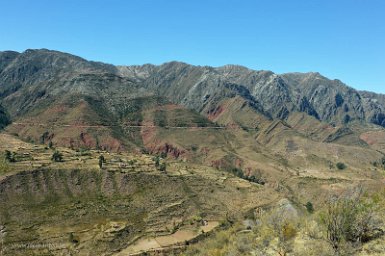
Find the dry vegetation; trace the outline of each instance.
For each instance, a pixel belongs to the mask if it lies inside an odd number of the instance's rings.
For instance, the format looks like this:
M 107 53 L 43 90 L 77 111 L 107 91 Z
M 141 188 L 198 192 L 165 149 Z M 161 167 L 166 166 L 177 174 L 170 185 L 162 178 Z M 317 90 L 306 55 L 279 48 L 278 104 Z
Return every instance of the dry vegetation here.
M 220 231 L 206 239 L 188 248 L 182 255 L 277 255 L 281 256 L 288 255 L 384 255 L 385 209 L 385 190 L 374 194 L 358 194 L 351 191 L 337 197 L 329 198 L 323 207 L 312 212 L 301 211 L 286 201 L 281 201 L 277 204 L 263 210 L 263 208 L 258 209 L 250 216 L 242 222 L 233 223 L 230 228 Z
M 119 67 L 85 60 L 69 54 L 42 49 L 22 52 L 0 52 L 2 63 L 0 74 L 1 95 L 0 120 L 0 170 L 0 255 L 266 255 L 384 255 L 384 205 L 385 161 L 384 98 L 380 95 L 356 91 L 337 80 L 330 80 L 317 73 L 295 73 L 280 75 L 267 71 L 256 71 L 233 65 L 216 68 L 195 66 L 177 62 L 154 65 Z
M 169 255 L 381 255 L 385 252 L 382 244 L 383 240 L 384 206 L 383 181 L 384 175 L 382 154 L 373 150 L 344 145 L 311 141 L 282 122 L 274 122 L 262 128 L 261 132 L 235 129 L 230 134 L 226 131 L 192 130 L 189 137 L 184 131 L 159 128 L 155 131 L 141 131 L 152 139 L 146 145 L 151 154 L 94 150 L 83 147 L 76 150 L 48 143 L 39 145 L 25 142 L 14 136 L 4 133 L 0 135 L 0 142 L 4 154 L 0 161 L 1 217 L 0 221 L 4 255 L 89 255 L 89 250 L 101 255 L 138 255 L 142 254 Z M 345 191 L 354 191 L 358 186 L 367 191 L 357 196 Z M 46 244 L 56 244 L 57 248 L 47 248 Z M 23 248 L 27 244 L 32 248 Z
M 1 134 L 1 142 L 11 152 L 12 162 L 5 153 L 2 158 L 2 174 L 0 182 L 0 224 L 4 232 L 2 248 L 4 255 L 69 255 L 88 255 L 90 250 L 98 254 L 125 253 L 136 254 L 144 251 L 173 250 L 183 248 L 191 240 L 199 240 L 222 223 L 226 223 L 228 216 L 235 216 L 256 206 L 269 203 L 278 198 L 278 194 L 269 189 L 261 189 L 261 185 L 237 178 L 230 174 L 218 171 L 212 168 L 143 154 L 121 153 L 111 153 L 94 150 L 73 150 L 65 148 L 50 148 L 44 145 L 35 145 L 23 142 L 13 136 Z M 48 248 L 46 244 L 55 244 L 58 248 Z M 57 154 L 61 155 L 60 160 L 52 157 Z M 104 158 L 100 167 L 100 155 Z M 159 167 L 166 166 L 166 170 Z

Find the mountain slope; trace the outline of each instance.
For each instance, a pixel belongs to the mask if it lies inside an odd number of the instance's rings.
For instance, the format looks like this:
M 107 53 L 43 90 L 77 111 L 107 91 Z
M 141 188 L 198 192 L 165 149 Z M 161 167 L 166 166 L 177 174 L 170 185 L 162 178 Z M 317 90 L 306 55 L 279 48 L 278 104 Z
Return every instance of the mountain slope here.
M 144 141 L 143 131 L 138 127 L 156 123 L 153 115 L 149 120 L 146 111 L 155 111 L 156 115 L 162 114 L 162 107 L 172 103 L 184 111 L 182 116 L 175 112 L 169 112 L 170 118 L 176 119 L 166 126 L 199 126 L 202 120 L 206 123 L 215 122 L 219 125 L 258 132 L 276 119 L 294 122 L 302 134 L 318 141 L 331 142 L 327 137 L 333 135 L 322 127 L 348 126 L 357 125 L 364 128 L 368 123 L 385 127 L 385 101 L 383 95 L 366 92 L 359 92 L 337 80 L 330 80 L 317 73 L 292 73 L 279 75 L 269 71 L 256 71 L 241 66 L 231 65 L 216 68 L 204 66 L 194 66 L 179 62 L 170 62 L 158 66 L 149 64 L 141 66 L 115 66 L 86 60 L 63 52 L 43 50 L 28 50 L 22 53 L 8 51 L 0 53 L 0 102 L 15 124 L 8 127 L 9 131 L 19 133 L 21 137 L 39 141 L 41 136 L 47 132 L 47 127 L 21 128 L 20 123 L 72 125 L 72 129 L 57 129 L 51 135 L 54 142 L 68 146 L 100 147 L 99 141 L 110 141 L 101 147 L 107 149 L 139 149 L 149 144 L 152 149 L 163 147 L 157 144 L 160 140 L 151 137 L 156 141 Z M 101 133 L 99 128 L 83 130 L 73 125 L 92 126 L 107 126 Z M 81 138 L 88 132 L 93 142 L 84 142 Z M 64 106 L 69 109 L 65 113 L 53 111 Z M 360 134 L 367 128 L 356 130 L 357 145 Z M 304 113 L 303 118 L 297 120 L 298 113 Z M 315 122 L 315 126 L 309 126 L 304 130 L 306 124 Z M 175 143 L 182 146 L 184 142 L 180 141 Z M 162 129 L 156 126 L 155 130 Z
M 183 105 L 207 115 L 207 105 L 215 105 L 219 101 L 225 98 L 241 97 L 251 104 L 256 111 L 268 117 L 285 119 L 294 111 L 304 112 L 322 121 L 337 124 L 346 123 L 356 120 L 362 122 L 366 121 L 382 125 L 385 105 L 384 96 L 365 92 L 359 92 L 337 80 L 330 80 L 317 73 L 291 73 L 279 75 L 269 71 L 255 71 L 240 66 L 230 65 L 218 68 L 194 66 L 178 62 L 172 62 L 157 66 L 153 65 L 133 66 L 121 66 L 117 67 L 96 62 L 90 62 L 78 57 L 69 54 L 42 49 L 44 50 L 28 50 L 23 53 L 9 52 L 2 52 L 0 56 L 1 63 L 0 76 L 0 97 L 13 116 L 21 115 L 24 111 L 28 111 L 28 102 L 17 106 L 17 101 L 27 102 L 40 99 L 46 95 L 59 95 L 63 93 L 77 93 L 107 98 L 116 95 L 132 98 L 139 95 L 150 94 L 168 98 L 174 103 Z
M 69 54 L 42 49 L 23 52 L 0 52 L 0 120 L 0 127 L 6 126 L 0 135 L 3 150 L 8 150 L 0 171 L 0 223 L 0 235 L 6 232 L 5 243 L 8 255 L 24 255 L 15 244 L 24 243 L 61 243 L 66 247 L 51 253 L 42 248 L 34 248 L 30 253 L 73 254 L 87 255 L 91 252 L 124 255 L 161 249 L 165 255 L 206 237 L 207 233 L 233 226 L 237 231 L 235 237 L 263 230 L 253 227 L 264 210 L 268 214 L 283 202 L 302 216 L 309 215 L 304 205 L 313 204 L 316 212 L 320 211 L 325 199 L 354 187 L 363 187 L 369 191 L 379 191 L 384 185 L 385 151 L 385 132 L 384 125 L 385 95 L 357 91 L 336 80 L 330 80 L 317 73 L 294 73 L 279 75 L 269 71 L 257 71 L 233 64 L 221 67 L 193 66 L 185 63 L 171 62 L 160 65 L 116 66 L 88 61 Z M 56 150 L 63 155 L 63 161 L 53 161 L 52 157 Z

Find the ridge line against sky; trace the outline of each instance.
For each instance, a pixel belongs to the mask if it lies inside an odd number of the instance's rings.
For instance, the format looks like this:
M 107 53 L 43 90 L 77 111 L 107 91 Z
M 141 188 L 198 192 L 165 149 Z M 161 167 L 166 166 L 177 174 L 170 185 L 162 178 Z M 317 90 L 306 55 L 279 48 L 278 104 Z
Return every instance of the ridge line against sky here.
M 318 72 L 331 79 L 338 79 L 357 89 L 385 93 L 385 14 L 385 1 L 379 0 L 316 0 L 310 1 L 226 0 L 187 1 L 167 0 L 109 0 L 80 1 L 15 0 L 0 2 L 0 9 L 5 10 L 0 17 L 2 28 L 0 35 L 0 50 L 11 50 L 22 51 L 32 48 L 48 48 L 70 53 L 91 60 L 120 65 L 131 65 L 148 63 L 159 64 L 174 60 L 197 65 L 220 66 L 227 64 L 237 64 L 256 70 L 270 70 L 276 73 L 301 72 Z
M 293 73 L 317 73 L 324 77 L 325 77 L 330 80 L 338 80 L 345 84 L 347 86 L 360 91 L 366 91 L 370 93 L 382 94 L 385 95 L 385 93 L 372 91 L 371 90 L 363 89 L 358 89 L 346 83 L 340 79 L 336 78 L 329 77 L 317 71 L 300 72 L 296 71 L 280 73 L 274 72 L 273 70 L 259 69 L 254 69 L 247 66 L 242 65 L 238 64 L 230 63 L 219 66 L 215 66 L 200 64 L 192 64 L 181 60 L 177 61 L 178 60 L 172 60 L 154 64 L 155 63 L 130 64 L 126 65 L 124 64 L 118 65 L 98 60 L 88 59 L 79 55 L 73 54 L 68 52 L 64 52 L 56 49 L 50 49 L 43 48 L 39 49 L 26 49 L 23 51 L 17 51 L 15 52 L 22 53 L 28 50 L 43 50 L 54 51 L 72 55 L 76 57 L 79 57 L 87 61 L 95 62 L 116 66 L 132 66 L 153 65 L 158 66 L 169 63 L 174 62 L 178 62 L 183 63 L 188 65 L 204 67 L 219 68 L 230 65 L 243 67 L 252 71 L 270 71 L 274 73 L 274 74 L 281 75 Z M 11 51 L 15 51 L 13 50 L 8 50 Z

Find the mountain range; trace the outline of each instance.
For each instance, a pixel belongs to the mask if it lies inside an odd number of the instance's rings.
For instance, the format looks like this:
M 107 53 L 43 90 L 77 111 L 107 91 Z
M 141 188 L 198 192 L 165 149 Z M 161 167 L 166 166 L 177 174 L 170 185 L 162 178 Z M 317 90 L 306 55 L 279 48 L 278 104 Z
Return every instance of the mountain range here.
M 365 122 L 385 126 L 385 95 L 356 90 L 337 80 L 331 80 L 317 73 L 288 73 L 280 75 L 269 71 L 257 71 L 235 65 L 228 65 L 216 68 L 205 66 L 194 66 L 179 62 L 170 62 L 158 66 L 149 64 L 138 66 L 115 66 L 97 62 L 87 61 L 79 57 L 57 51 L 43 50 L 27 50 L 22 53 L 10 51 L 0 52 L 0 95 L 3 105 L 9 113 L 12 119 L 20 118 L 40 104 L 46 104 L 58 97 L 62 99 L 70 95 L 76 95 L 102 101 L 108 111 L 115 115 L 121 111 L 112 105 L 121 102 L 122 98 L 129 100 L 140 97 L 156 96 L 193 110 L 207 117 L 216 110 L 223 100 L 238 97 L 256 112 L 266 118 L 276 118 L 285 120 L 294 112 L 303 112 L 320 120 L 334 125 L 352 122 Z
M 133 148 L 143 147 L 146 139 L 140 134 L 140 129 L 131 126 L 157 125 L 168 126 L 233 126 L 258 130 L 275 120 L 281 120 L 287 122 L 300 113 L 304 114 L 304 118 L 327 124 L 333 127 L 355 125 L 364 126 L 370 124 L 385 127 L 385 95 L 356 90 L 337 80 L 331 80 L 317 73 L 289 73 L 280 75 L 269 71 L 257 71 L 235 65 L 228 65 L 216 68 L 207 66 L 195 66 L 179 62 L 171 62 L 160 65 L 115 66 L 98 62 L 89 61 L 73 55 L 56 51 L 42 50 L 27 50 L 22 53 L 11 51 L 0 52 L 0 93 L 2 126 L 8 125 L 11 119 L 13 123 L 9 128 L 24 138 L 35 142 L 52 140 L 58 144 L 69 146 L 101 147 L 106 149 Z M 100 126 L 105 128 L 92 131 L 80 131 L 81 126 Z M 143 117 L 152 111 L 150 119 Z M 72 130 L 65 126 L 71 125 Z
M 59 144 L 72 145 L 100 146 L 111 149 L 143 147 L 143 139 L 138 138 L 138 129 L 129 126 L 160 123 L 164 126 L 197 126 L 218 125 L 243 127 L 249 129 L 259 129 L 265 124 L 274 120 L 286 121 L 299 113 L 303 113 L 307 117 L 328 124 L 334 127 L 355 124 L 363 125 L 372 124 L 385 127 L 385 95 L 356 90 L 337 80 L 331 80 L 317 73 L 288 73 L 279 75 L 269 71 L 257 71 L 235 65 L 228 65 L 216 68 L 207 66 L 195 66 L 180 62 L 171 62 L 160 65 L 115 66 L 98 62 L 89 61 L 73 55 L 56 51 L 42 50 L 27 50 L 22 53 L 11 51 L 0 52 L 0 85 L 1 117 L 2 126 L 7 125 L 11 120 L 15 123 L 9 127 L 19 132 L 21 137 L 36 141 L 45 141 L 48 136 Z M 99 130 L 97 135 L 89 136 L 85 133 L 81 136 L 73 134 L 61 125 L 73 125 L 110 126 Z M 55 124 L 60 131 L 48 134 L 39 124 Z M 143 120 L 143 111 L 154 111 L 152 120 Z M 175 105 L 173 113 L 160 109 L 171 104 Z M 32 123 L 36 129 L 31 128 Z
M 63 243 L 67 246 L 48 255 L 88 255 L 92 252 L 102 255 L 138 255 L 163 249 L 165 255 L 198 242 L 197 246 L 210 244 L 211 239 L 220 239 L 221 235 L 206 239 L 205 232 L 233 232 L 225 235 L 232 239 L 256 233 L 264 229 L 252 230 L 263 216 L 280 209 L 293 214 L 305 224 L 304 233 L 312 221 L 313 205 L 320 214 L 329 196 L 361 186 L 370 192 L 382 191 L 384 183 L 385 155 L 385 95 L 356 90 L 337 80 L 331 80 L 318 73 L 296 73 L 276 74 L 270 71 L 258 71 L 235 65 L 228 65 L 220 67 L 195 66 L 180 62 L 170 62 L 158 65 L 117 66 L 91 61 L 63 52 L 41 49 L 22 52 L 5 51 L 0 54 L 0 143 L 5 151 L 4 160 L 0 167 L 0 234 L 7 232 L 5 242 L 9 255 L 26 255 L 14 245 L 22 241 Z M 298 238 L 295 247 L 301 251 L 298 255 L 320 255 L 317 248 L 310 254 L 303 247 L 319 241 L 325 249 L 329 245 L 315 234 L 309 243 L 302 235 L 293 234 Z M 382 238 L 376 240 L 377 233 L 369 237 L 374 243 L 383 244 L 384 238 L 381 225 Z M 224 255 L 219 253 L 188 253 L 185 255 Z M 229 242 L 214 242 L 216 247 Z M 62 157 L 61 161 L 55 161 L 54 155 Z M 255 237 L 245 244 L 253 245 Z M 274 250 L 268 255 L 277 255 Z M 317 230 L 314 234 L 326 232 Z
M 255 142 L 264 150 L 274 140 L 282 135 L 285 142 L 290 143 L 290 138 L 282 133 L 289 131 L 308 143 L 317 142 L 325 145 L 332 142 L 342 145 L 371 149 L 383 153 L 383 128 L 385 124 L 385 95 L 356 90 L 337 80 L 331 80 L 318 73 L 296 73 L 276 74 L 270 71 L 255 71 L 242 66 L 230 65 L 219 67 L 195 66 L 180 62 L 170 62 L 159 65 L 150 64 L 129 66 L 117 66 L 91 61 L 66 53 L 44 49 L 21 52 L 8 51 L 0 52 L 0 114 L 2 125 L 10 133 L 31 142 L 79 148 L 93 148 L 116 151 L 126 150 L 156 153 L 165 152 L 177 158 L 181 156 L 192 159 L 203 159 L 204 151 L 209 148 L 212 152 L 221 148 L 223 152 L 208 162 L 213 166 L 236 147 L 249 146 L 255 147 Z M 240 142 L 239 131 L 245 132 L 249 142 Z M 186 132 L 192 134 L 191 138 L 185 136 Z

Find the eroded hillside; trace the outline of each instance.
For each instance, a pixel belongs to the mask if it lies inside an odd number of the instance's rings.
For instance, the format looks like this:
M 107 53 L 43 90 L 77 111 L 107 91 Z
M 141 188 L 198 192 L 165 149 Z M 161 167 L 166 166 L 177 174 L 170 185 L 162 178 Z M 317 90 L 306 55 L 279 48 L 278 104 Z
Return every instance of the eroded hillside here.
M 374 215 L 353 215 L 371 221 L 365 232 L 358 234 L 361 240 L 355 244 L 349 233 L 341 235 L 344 253 L 367 255 L 381 255 L 385 250 L 379 245 L 383 239 L 382 191 L 385 180 L 385 162 L 384 95 L 357 91 L 336 80 L 330 80 L 317 73 L 293 73 L 279 75 L 269 71 L 257 71 L 234 65 L 219 67 L 195 66 L 173 61 L 162 65 L 116 66 L 88 61 L 69 54 L 42 49 L 23 52 L 0 52 L 0 128 L 5 128 L 0 135 L 1 150 L 0 173 L 0 233 L 2 241 L 2 253 L 6 255 L 103 255 L 171 254 L 204 255 L 275 255 L 283 252 L 293 255 L 316 255 L 318 248 L 325 248 L 324 256 L 334 252 L 326 241 L 328 232 L 322 223 L 333 195 L 352 203 L 348 192 L 360 188 L 365 196 L 359 198 L 360 211 Z M 287 213 L 291 216 L 280 227 L 289 232 L 286 238 L 271 225 L 277 221 L 271 217 Z M 316 249 L 306 252 L 307 244 Z M 290 247 L 281 247 L 290 241 Z

